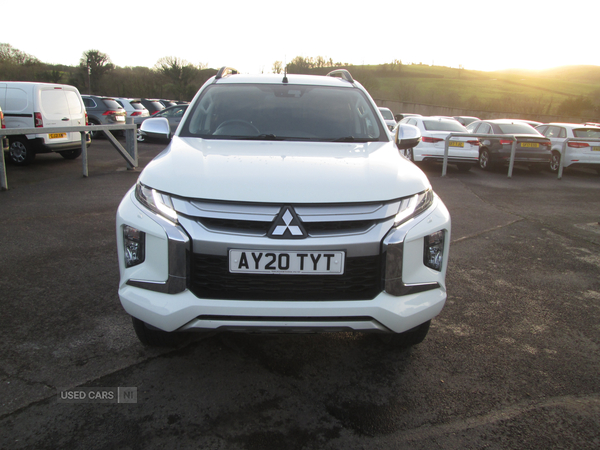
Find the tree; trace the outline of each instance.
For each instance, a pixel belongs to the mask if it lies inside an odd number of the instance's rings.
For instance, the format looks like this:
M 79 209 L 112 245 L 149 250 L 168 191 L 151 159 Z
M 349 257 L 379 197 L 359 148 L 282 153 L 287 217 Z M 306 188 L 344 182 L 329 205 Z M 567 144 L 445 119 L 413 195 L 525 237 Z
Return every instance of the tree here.
M 79 71 L 84 80 L 84 85 L 87 85 L 89 95 L 93 92 L 99 94 L 101 87 L 101 81 L 104 76 L 115 68 L 108 55 L 97 50 L 92 50 L 85 51 L 80 59 Z
M 169 83 L 167 87 L 174 94 L 177 99 L 182 99 L 188 97 L 188 88 L 190 84 L 195 78 L 199 71 L 194 65 L 180 58 L 170 56 L 159 59 L 155 65 L 154 68 L 159 74 L 166 78 Z
M 4 63 L 17 64 L 36 64 L 41 62 L 37 58 L 12 47 L 10 44 L 4 43 L 0 43 L 0 62 Z
M 281 61 L 276 61 L 273 63 L 272 72 L 275 74 L 281 74 L 281 73 L 283 70 L 283 65 Z

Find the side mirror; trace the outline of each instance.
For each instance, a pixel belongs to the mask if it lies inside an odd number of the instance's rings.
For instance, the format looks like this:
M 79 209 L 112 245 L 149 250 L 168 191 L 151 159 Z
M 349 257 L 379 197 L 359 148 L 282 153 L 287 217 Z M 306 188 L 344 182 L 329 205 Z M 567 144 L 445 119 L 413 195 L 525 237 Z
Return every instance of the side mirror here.
M 169 124 L 168 119 L 160 117 L 162 118 L 150 118 L 143 121 L 140 128 L 140 134 L 144 137 L 152 139 L 158 139 L 169 140 L 171 137 L 171 133 Z
M 421 134 L 419 128 L 415 126 L 407 124 L 400 124 L 396 127 L 395 140 L 396 144 L 399 150 L 407 149 L 412 148 L 418 145 L 421 140 Z

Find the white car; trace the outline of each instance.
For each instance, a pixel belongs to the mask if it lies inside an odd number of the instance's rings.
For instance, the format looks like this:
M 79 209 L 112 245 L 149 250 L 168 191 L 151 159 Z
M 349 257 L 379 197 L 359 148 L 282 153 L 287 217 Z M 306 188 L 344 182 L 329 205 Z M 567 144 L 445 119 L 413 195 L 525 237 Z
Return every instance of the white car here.
M 139 125 L 146 118 L 150 116 L 148 109 L 143 105 L 139 99 L 123 98 L 114 98 L 125 110 L 127 114 L 127 117 L 132 117 L 134 120 L 134 124 Z
M 410 124 L 418 127 L 421 132 L 422 138 L 420 143 L 416 147 L 405 150 L 405 156 L 414 162 L 429 161 L 442 162 L 444 157 L 445 139 L 451 132 L 460 133 L 468 133 L 467 129 L 456 120 L 452 118 L 438 117 L 409 117 L 402 119 L 401 123 Z M 459 171 L 466 172 L 478 163 L 480 143 L 478 139 L 471 137 L 454 137 L 449 142 L 448 162 L 456 165 Z
M 386 125 L 390 131 L 394 130 L 397 124 L 397 123 L 392 112 L 389 108 L 381 107 L 378 108 L 381 113 Z
M 392 342 L 411 346 L 425 339 L 431 319 L 441 312 L 446 299 L 446 276 L 450 238 L 450 215 L 422 171 L 399 154 L 399 149 L 415 145 L 420 137 L 417 128 L 401 124 L 392 138 L 367 91 L 345 70 L 335 70 L 327 76 L 295 75 L 242 75 L 224 67 L 201 87 L 186 112 L 168 147 L 146 166 L 117 209 L 116 226 L 120 280 L 118 292 L 123 307 L 133 318 L 134 330 L 145 345 L 166 345 L 186 331 L 296 332 L 365 331 L 387 334 Z M 170 130 L 167 118 L 148 118 L 140 128 L 155 137 L 168 138 Z
M 552 146 L 552 156 L 550 164 L 550 170 L 554 172 L 558 171 L 564 142 L 569 138 L 581 138 L 581 141 L 571 141 L 567 144 L 563 167 L 575 165 L 594 168 L 600 175 L 600 142 L 586 142 L 586 139 L 600 139 L 600 127 L 591 126 L 579 124 L 561 123 L 551 123 L 538 126 L 536 130 L 551 140 Z

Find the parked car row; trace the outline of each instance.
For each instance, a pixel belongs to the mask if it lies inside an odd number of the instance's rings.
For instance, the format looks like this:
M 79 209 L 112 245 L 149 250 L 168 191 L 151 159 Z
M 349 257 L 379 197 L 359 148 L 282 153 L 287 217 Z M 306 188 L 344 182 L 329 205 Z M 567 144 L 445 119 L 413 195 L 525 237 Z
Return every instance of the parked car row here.
M 496 166 L 509 164 L 513 141 L 516 137 L 515 162 L 527 165 L 531 171 L 538 171 L 547 168 L 554 172 L 558 171 L 561 162 L 563 143 L 570 138 L 581 138 L 581 141 L 568 141 L 563 167 L 575 165 L 596 169 L 600 174 L 600 142 L 586 142 L 585 139 L 600 139 L 600 127 L 595 124 L 571 124 L 561 123 L 541 124 L 540 122 L 512 119 L 481 120 L 474 117 L 426 117 L 406 114 L 400 122 L 413 125 L 421 129 L 422 141 L 415 147 L 404 151 L 405 156 L 414 162 L 443 160 L 446 136 L 451 133 L 470 133 L 477 134 L 479 138 L 456 137 L 449 140 L 448 162 L 456 165 L 459 171 L 467 171 L 476 164 L 483 170 L 489 170 Z

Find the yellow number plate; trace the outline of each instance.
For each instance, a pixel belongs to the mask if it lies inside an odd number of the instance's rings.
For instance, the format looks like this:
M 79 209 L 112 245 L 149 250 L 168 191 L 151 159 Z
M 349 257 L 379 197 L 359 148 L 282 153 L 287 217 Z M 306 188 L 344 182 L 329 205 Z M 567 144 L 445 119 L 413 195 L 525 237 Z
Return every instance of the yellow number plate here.
M 50 139 L 55 139 L 66 138 L 66 133 L 52 133 L 48 135 Z
M 449 147 L 464 147 L 464 142 L 458 141 L 449 141 Z
M 600 146 L 592 146 L 591 149 L 593 151 L 600 151 Z
M 522 147 L 539 148 L 539 144 L 537 143 L 522 143 L 521 146 Z

